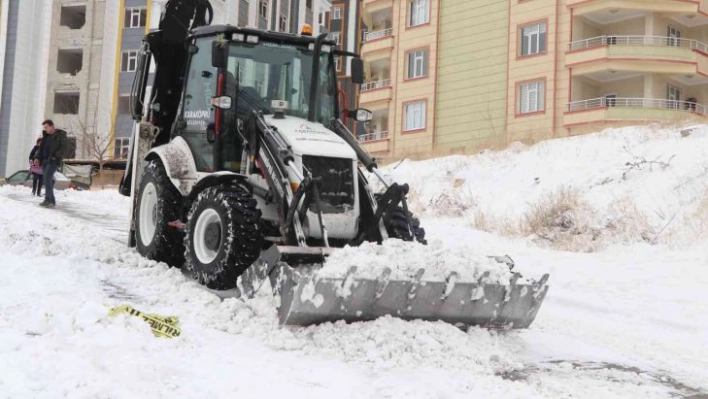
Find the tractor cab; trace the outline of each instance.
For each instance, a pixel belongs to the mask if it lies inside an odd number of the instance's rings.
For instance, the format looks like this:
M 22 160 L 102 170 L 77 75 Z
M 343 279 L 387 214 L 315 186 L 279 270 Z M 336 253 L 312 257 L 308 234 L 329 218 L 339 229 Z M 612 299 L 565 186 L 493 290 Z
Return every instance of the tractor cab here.
M 210 26 L 196 29 L 190 38 L 191 57 L 180 112 L 177 117 L 175 134 L 183 137 L 195 155 L 197 170 L 201 172 L 229 171 L 243 172 L 241 167 L 246 155 L 244 143 L 248 141 L 248 123 L 255 111 L 270 119 L 289 119 L 293 121 L 327 126 L 341 115 L 338 102 L 335 58 L 343 56 L 357 56 L 336 50 L 336 43 L 327 40 L 324 34 L 316 38 L 305 35 L 296 35 L 227 26 Z M 354 57 L 351 64 L 355 81 L 363 81 L 363 70 L 361 59 Z M 365 110 L 354 110 L 354 116 L 363 121 L 371 119 Z

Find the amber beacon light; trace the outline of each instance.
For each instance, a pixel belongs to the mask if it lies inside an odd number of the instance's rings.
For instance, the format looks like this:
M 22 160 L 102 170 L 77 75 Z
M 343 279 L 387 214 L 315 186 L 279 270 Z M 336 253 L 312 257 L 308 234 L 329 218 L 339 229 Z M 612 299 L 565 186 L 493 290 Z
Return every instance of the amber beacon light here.
M 309 24 L 304 24 L 301 30 L 301 35 L 312 36 L 312 26 Z

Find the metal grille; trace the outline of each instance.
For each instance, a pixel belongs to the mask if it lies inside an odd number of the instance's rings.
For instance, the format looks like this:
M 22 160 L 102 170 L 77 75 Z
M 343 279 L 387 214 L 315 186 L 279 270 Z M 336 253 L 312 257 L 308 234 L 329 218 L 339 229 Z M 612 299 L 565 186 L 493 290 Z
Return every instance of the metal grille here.
M 341 213 L 353 208 L 354 204 L 353 173 L 353 161 L 348 159 L 313 156 L 303 156 L 303 166 L 312 173 L 313 177 L 322 177 L 322 183 L 320 193 L 323 209 L 323 213 Z M 310 211 L 316 211 L 316 206 L 314 200 L 310 205 Z

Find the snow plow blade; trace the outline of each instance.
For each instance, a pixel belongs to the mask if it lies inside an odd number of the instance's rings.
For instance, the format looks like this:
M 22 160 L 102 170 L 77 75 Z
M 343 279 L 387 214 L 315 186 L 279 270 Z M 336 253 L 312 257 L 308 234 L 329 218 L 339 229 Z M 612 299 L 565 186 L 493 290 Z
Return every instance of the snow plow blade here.
M 485 282 L 489 273 L 483 274 L 477 282 L 459 282 L 454 272 L 444 281 L 426 281 L 424 269 L 420 269 L 411 281 L 389 279 L 392 270 L 387 269 L 376 279 L 356 277 L 356 267 L 351 267 L 345 277 L 319 277 L 315 268 L 302 267 L 294 268 L 282 262 L 274 261 L 278 249 L 274 246 L 263 255 L 272 266 L 261 267 L 260 282 L 268 275 L 274 294 L 279 300 L 278 312 L 280 324 L 304 326 L 342 320 L 348 322 L 369 321 L 387 315 L 408 320 L 443 321 L 460 327 L 479 326 L 487 328 L 510 329 L 528 328 L 533 322 L 547 292 L 547 274 L 537 281 L 517 285 L 520 275 L 516 272 L 508 285 Z M 246 284 L 244 279 L 244 287 L 253 285 Z

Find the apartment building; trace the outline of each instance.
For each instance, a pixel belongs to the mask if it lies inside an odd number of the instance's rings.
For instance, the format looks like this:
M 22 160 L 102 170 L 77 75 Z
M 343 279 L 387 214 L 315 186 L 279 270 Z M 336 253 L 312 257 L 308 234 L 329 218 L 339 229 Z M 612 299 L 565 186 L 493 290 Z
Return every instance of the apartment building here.
M 36 138 L 40 135 L 41 123 L 44 111 L 45 89 L 47 82 L 47 59 L 49 50 L 50 24 L 52 9 L 52 0 L 35 0 L 31 1 L 9 0 L 0 0 L 0 176 L 6 176 L 18 170 L 27 168 L 27 158 Z
M 65 130 L 77 143 L 76 158 L 91 158 L 95 157 L 94 145 L 103 146 L 101 141 L 106 141 L 111 128 L 110 123 L 111 97 L 110 76 L 102 67 L 111 56 L 114 46 L 113 41 L 115 24 L 110 17 L 117 12 L 116 2 L 101 0 L 69 1 L 52 1 L 52 18 L 49 24 L 50 34 L 47 70 L 46 99 L 44 106 L 44 117 L 54 120 L 56 126 Z
M 373 119 L 369 125 L 369 133 L 358 137 L 369 151 L 378 156 L 393 154 L 408 154 L 412 156 L 425 156 L 431 149 L 435 131 L 434 124 L 436 97 L 436 72 L 438 60 L 438 31 L 440 22 L 439 11 L 441 0 L 364 0 L 362 12 L 362 43 L 360 52 L 364 60 L 366 81 L 360 88 L 359 105 L 372 111 Z
M 370 81 L 361 89 L 360 106 L 372 109 L 378 118 L 363 142 L 372 152 L 389 156 L 424 156 L 474 152 L 486 148 L 502 148 L 514 141 L 530 142 L 596 131 L 605 127 L 654 122 L 708 121 L 708 0 L 674 0 L 659 1 L 645 0 L 449 0 L 441 3 L 435 0 L 363 0 L 363 18 L 371 27 L 364 35 L 363 49 Z M 412 26 L 419 18 L 425 21 L 420 28 Z

